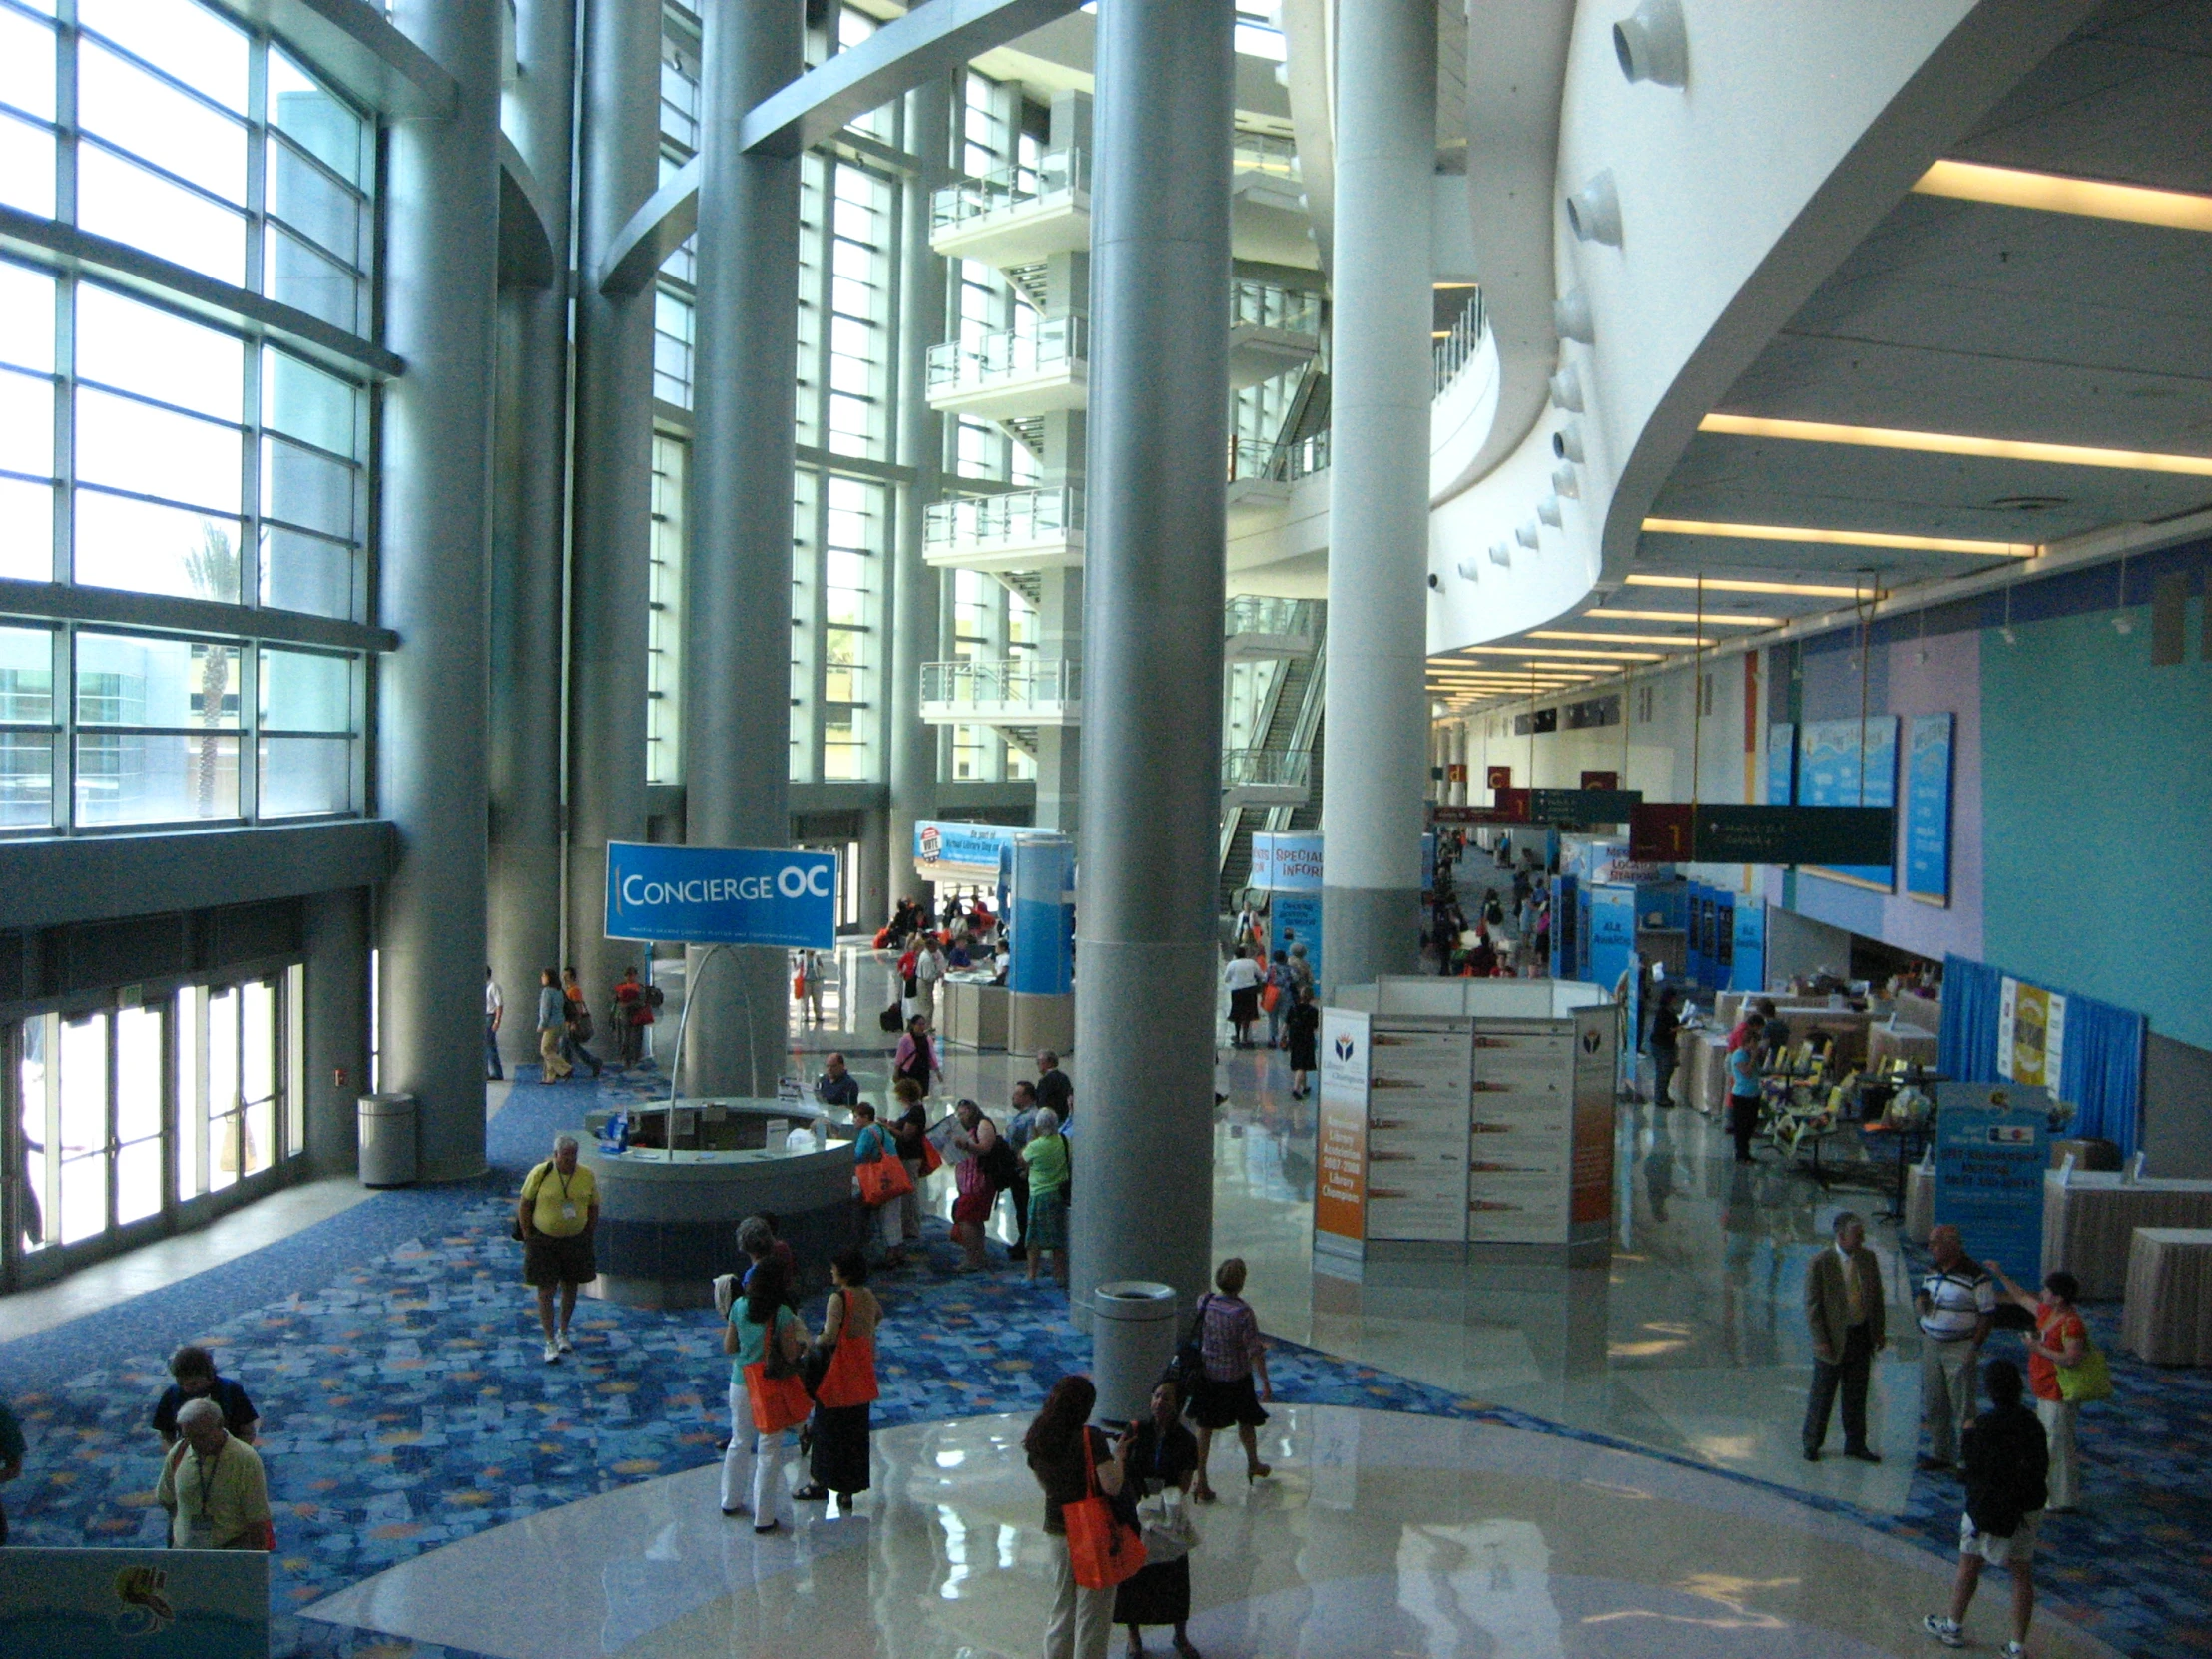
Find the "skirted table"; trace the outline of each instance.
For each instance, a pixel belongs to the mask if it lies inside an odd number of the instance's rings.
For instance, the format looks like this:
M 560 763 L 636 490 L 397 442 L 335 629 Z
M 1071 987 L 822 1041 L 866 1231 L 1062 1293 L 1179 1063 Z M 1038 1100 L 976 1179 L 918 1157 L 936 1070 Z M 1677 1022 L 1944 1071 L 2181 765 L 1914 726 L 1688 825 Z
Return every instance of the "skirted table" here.
M 2149 1179 L 2125 1183 L 2119 1173 L 2085 1172 L 2077 1168 L 2064 1183 L 2056 1170 L 2045 1177 L 2042 1273 L 2063 1269 L 2078 1278 L 2083 1300 L 2113 1300 L 2126 1293 L 2132 1242 L 2137 1228 L 2212 1228 L 2212 1180 Z
M 2132 1236 L 2121 1330 L 2121 1347 L 2153 1364 L 2202 1366 L 2212 1363 L 2212 1229 L 2137 1228 Z

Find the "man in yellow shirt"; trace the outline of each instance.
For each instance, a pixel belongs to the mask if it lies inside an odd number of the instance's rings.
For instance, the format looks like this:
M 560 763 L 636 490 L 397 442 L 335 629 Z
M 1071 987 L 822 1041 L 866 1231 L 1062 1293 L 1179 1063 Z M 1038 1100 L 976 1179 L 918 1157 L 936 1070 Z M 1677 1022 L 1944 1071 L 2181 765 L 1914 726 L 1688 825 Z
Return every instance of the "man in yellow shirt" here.
M 179 1441 L 166 1456 L 155 1499 L 171 1513 L 171 1547 L 197 1549 L 269 1549 L 271 1514 L 263 1465 L 254 1447 L 228 1433 L 221 1407 L 211 1398 L 195 1398 L 180 1408 L 177 1419 Z
M 574 1351 L 568 1333 L 579 1286 L 597 1277 L 593 1245 L 598 1208 L 593 1172 L 579 1166 L 577 1138 L 564 1132 L 555 1139 L 552 1159 L 536 1166 L 525 1180 L 516 1214 L 525 1245 L 525 1283 L 535 1289 L 545 1341 L 543 1359 L 549 1366 Z M 560 1294 L 557 1324 L 555 1302 L 556 1287 Z

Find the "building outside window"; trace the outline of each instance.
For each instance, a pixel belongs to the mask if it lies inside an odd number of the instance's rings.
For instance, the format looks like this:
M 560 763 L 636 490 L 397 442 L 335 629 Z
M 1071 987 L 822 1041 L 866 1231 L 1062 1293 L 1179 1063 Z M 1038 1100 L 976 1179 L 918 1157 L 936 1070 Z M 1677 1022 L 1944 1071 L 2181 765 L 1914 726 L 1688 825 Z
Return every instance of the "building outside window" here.
M 683 565 L 687 533 L 686 500 L 690 446 L 684 438 L 657 431 L 653 440 L 652 531 L 649 549 L 647 664 L 647 783 L 673 786 L 682 780 Z

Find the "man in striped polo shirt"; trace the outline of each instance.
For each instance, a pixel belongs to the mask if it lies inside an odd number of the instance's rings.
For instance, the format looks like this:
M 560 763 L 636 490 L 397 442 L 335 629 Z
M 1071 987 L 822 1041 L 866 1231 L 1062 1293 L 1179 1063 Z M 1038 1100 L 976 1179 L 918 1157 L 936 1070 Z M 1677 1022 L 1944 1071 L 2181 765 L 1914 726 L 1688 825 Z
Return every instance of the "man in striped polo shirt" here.
M 1980 1265 L 1965 1254 L 1958 1228 L 1947 1224 L 1935 1227 L 1928 1240 L 1934 1266 L 1923 1279 L 1915 1300 L 1923 1339 L 1921 1367 L 1922 1411 L 1930 1436 L 1930 1451 L 1917 1461 L 1922 1470 L 1952 1469 L 1964 1424 L 1973 1415 L 1980 1348 L 1993 1325 L 1995 1295 L 1993 1283 Z

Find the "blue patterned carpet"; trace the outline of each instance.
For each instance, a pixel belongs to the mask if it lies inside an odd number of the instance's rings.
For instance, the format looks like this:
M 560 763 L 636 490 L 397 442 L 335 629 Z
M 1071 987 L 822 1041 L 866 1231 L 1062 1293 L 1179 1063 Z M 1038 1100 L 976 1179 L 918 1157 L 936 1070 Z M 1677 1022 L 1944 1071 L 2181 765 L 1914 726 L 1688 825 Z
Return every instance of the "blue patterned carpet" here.
M 159 1543 L 165 1518 L 151 1503 L 159 1447 L 145 1420 L 164 1382 L 163 1356 L 182 1340 L 207 1340 L 260 1403 L 279 1544 L 275 1576 L 277 1654 L 348 1655 L 376 1650 L 376 1640 L 294 1617 L 290 1611 L 436 1545 L 614 1487 L 708 1462 L 726 1425 L 721 1400 L 727 1373 L 712 1315 L 651 1313 L 587 1302 L 577 1313 L 575 1360 L 547 1368 L 506 1221 L 518 1174 L 593 1098 L 590 1085 L 522 1089 L 493 1123 L 493 1173 L 464 1187 L 386 1194 L 243 1261 L 51 1333 L 0 1346 L 0 1374 L 30 1433 L 26 1475 L 6 1492 L 17 1542 L 61 1545 Z M 2212 1377 L 2143 1367 L 2112 1354 L 2117 1398 L 2084 1413 L 2081 1437 L 2090 1513 L 2051 1521 L 2039 1575 L 2070 1615 L 2125 1651 L 2143 1656 L 2212 1651 L 2212 1509 L 2199 1468 L 2212 1439 Z M 941 1222 L 930 1229 L 928 1268 L 877 1282 L 886 1307 L 877 1422 L 887 1425 L 1033 1407 L 1057 1377 L 1089 1364 L 1060 1292 L 1007 1274 L 957 1278 Z M 1281 1343 L 1271 1365 L 1281 1398 L 1467 1417 L 1553 1434 L 1568 1429 Z M 1955 1550 L 1957 1490 L 1950 1483 L 1918 1476 L 1902 1520 L 1804 1498 L 1946 1555 Z M 2115 1319 L 2092 1316 L 2097 1339 L 2112 1352 Z M 609 1072 L 601 1097 L 635 1095 Z

